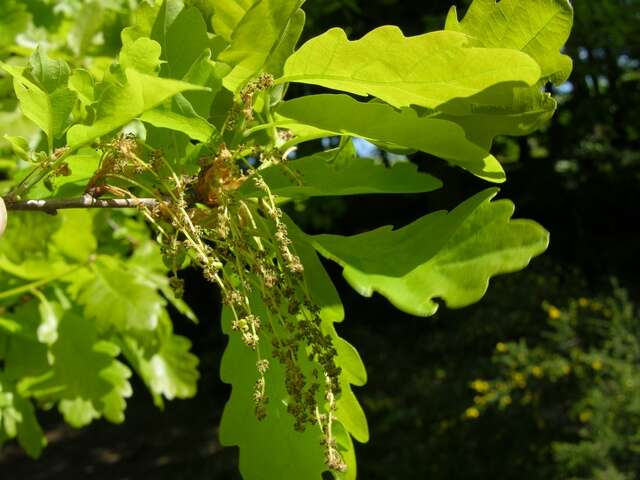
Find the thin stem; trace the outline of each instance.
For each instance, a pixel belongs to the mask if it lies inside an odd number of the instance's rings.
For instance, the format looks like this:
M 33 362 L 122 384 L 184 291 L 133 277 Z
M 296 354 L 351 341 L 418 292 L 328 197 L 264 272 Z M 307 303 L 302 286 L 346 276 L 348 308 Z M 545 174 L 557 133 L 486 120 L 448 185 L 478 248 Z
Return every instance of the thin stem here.
M 54 214 L 59 210 L 64 209 L 86 209 L 109 208 L 134 208 L 143 207 L 154 208 L 162 202 L 154 198 L 111 198 L 107 199 L 95 198 L 88 194 L 86 194 L 81 197 L 77 198 L 33 199 L 35 200 L 15 200 L 5 199 L 6 210 L 21 211 L 40 211 L 45 213 Z

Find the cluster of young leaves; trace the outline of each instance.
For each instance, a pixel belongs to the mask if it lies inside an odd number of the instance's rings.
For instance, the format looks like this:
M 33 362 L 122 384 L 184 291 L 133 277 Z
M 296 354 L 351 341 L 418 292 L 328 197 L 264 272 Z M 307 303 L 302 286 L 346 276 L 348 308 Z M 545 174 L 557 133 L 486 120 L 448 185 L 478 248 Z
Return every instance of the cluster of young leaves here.
M 198 374 L 188 340 L 173 333 L 167 303 L 194 318 L 179 296 L 179 282 L 168 274 L 194 264 L 222 288 L 242 288 L 251 318 L 268 318 L 274 311 L 282 323 L 260 333 L 259 363 L 266 359 L 271 367 L 256 369 L 256 333 L 248 334 L 231 301 L 226 304 L 221 324 L 230 341 L 221 366 L 222 379 L 234 386 L 219 429 L 222 444 L 240 446 L 240 469 L 245 479 L 320 478 L 329 468 L 335 478 L 350 479 L 357 477 L 353 439 L 366 443 L 369 427 L 350 386 L 366 383 L 366 372 L 356 350 L 338 336 L 333 324 L 345 318 L 340 299 L 317 255 L 341 264 L 347 281 L 362 295 L 381 294 L 401 310 L 420 316 L 434 315 L 440 302 L 455 308 L 480 300 L 492 276 L 521 269 L 548 246 L 548 232 L 531 220 L 511 220 L 515 208 L 509 200 L 496 200 L 497 187 L 479 192 L 449 212 L 433 212 L 402 228 L 384 227 L 352 237 L 305 234 L 275 207 L 288 199 L 338 195 L 429 192 L 442 187 L 441 181 L 404 162 L 389 168 L 358 155 L 350 139 L 358 136 L 393 151 L 423 151 L 492 183 L 505 182 L 505 172 L 490 150 L 496 135 L 525 135 L 540 127 L 553 113 L 557 104 L 543 89 L 548 82 L 560 83 L 569 76 L 572 61 L 559 52 L 571 29 L 572 10 L 568 0 L 475 0 L 461 21 L 453 8 L 443 30 L 407 38 L 398 27 L 381 26 L 359 40 L 349 40 L 341 29 L 333 29 L 296 47 L 304 25 L 303 0 L 139 1 L 95 0 L 91 2 L 59 1 L 58 9 L 47 10 L 49 2 L 4 2 L 0 41 L 3 144 L 1 166 L 9 179 L 0 185 L 9 210 L 8 230 L 0 240 L 0 441 L 15 436 L 29 453 L 37 457 L 45 442 L 33 408 L 56 406 L 70 425 L 83 426 L 98 418 L 122 422 L 132 369 L 142 378 L 157 402 L 194 395 Z M 323 367 L 328 386 L 314 396 L 318 428 L 300 428 L 291 412 L 292 382 L 273 341 L 287 325 L 300 326 L 311 315 L 331 357 Z M 22 199 L 58 199 L 86 195 L 153 196 L 166 210 L 61 212 L 55 217 L 11 211 L 11 205 Z M 278 269 L 278 282 L 291 282 L 297 289 L 278 305 L 270 305 L 269 286 L 251 273 L 251 255 L 270 243 L 285 251 L 268 258 Z M 299 345 L 292 356 L 296 371 L 310 379 L 317 370 L 316 344 Z M 295 159 L 295 145 L 327 136 L 341 136 L 339 148 Z M 323 93 L 284 100 L 289 83 L 306 84 L 344 93 Z M 173 229 L 186 251 L 176 247 L 167 255 L 166 231 Z M 229 248 L 222 248 L 229 229 L 242 230 Z M 304 298 L 303 307 L 291 307 L 297 294 Z

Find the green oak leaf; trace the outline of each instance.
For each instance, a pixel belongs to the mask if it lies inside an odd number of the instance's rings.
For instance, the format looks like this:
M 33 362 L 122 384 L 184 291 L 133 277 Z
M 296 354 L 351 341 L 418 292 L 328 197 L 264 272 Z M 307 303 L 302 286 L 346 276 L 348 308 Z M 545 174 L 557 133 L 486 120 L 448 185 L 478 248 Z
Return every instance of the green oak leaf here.
M 439 108 L 445 113 L 438 117 L 453 121 L 462 126 L 471 140 L 488 149 L 497 135 L 526 135 L 538 129 L 551 118 L 557 106 L 556 101 L 548 94 L 543 91 L 542 85 L 547 81 L 561 83 L 567 79 L 572 69 L 571 59 L 560 52 L 570 33 L 573 13 L 570 3 L 566 0 L 542 0 L 506 1 L 480 0 L 473 3 L 462 21 L 458 22 L 456 8 L 452 7 L 447 20 L 446 29 L 471 35 L 479 46 L 510 48 L 527 53 L 541 65 L 542 78 L 535 86 L 521 89 L 516 85 L 490 89 L 467 99 L 457 99 Z
M 69 124 L 69 118 L 76 99 L 76 93 L 68 88 L 69 69 L 65 62 L 49 60 L 39 47 L 34 53 L 27 68 L 23 69 L 0 62 L 0 68 L 12 76 L 14 89 L 24 115 L 35 123 L 47 136 L 49 149 L 53 150 L 54 140 L 60 136 Z
M 123 46 L 119 55 L 119 62 L 123 69 L 129 68 L 134 69 L 142 73 L 155 76 L 158 72 L 162 62 L 160 61 L 161 51 L 161 47 L 159 43 L 149 38 L 144 37 L 140 37 L 134 40 L 129 39 L 124 30 L 122 36 Z
M 228 90 L 236 92 L 252 78 L 264 71 L 271 73 L 278 74 L 283 62 L 292 52 L 304 24 L 304 14 L 299 12 L 299 8 L 305 0 L 258 0 L 245 14 L 232 33 L 231 42 L 228 48 L 219 55 L 219 60 L 232 66 L 231 72 L 224 78 L 223 83 Z
M 97 241 L 93 233 L 93 213 L 81 210 L 72 211 L 68 210 L 55 216 L 37 216 L 29 212 L 11 212 L 11 228 L 8 229 L 0 243 L 0 270 L 25 280 L 35 280 L 57 275 L 71 274 L 73 269 L 81 266 L 86 263 L 97 248 Z M 69 277 L 62 278 L 68 281 Z
M 120 423 L 124 420 L 125 400 L 132 392 L 128 379 L 131 373 L 127 367 L 116 359 L 120 352 L 117 346 L 113 343 L 98 339 L 96 326 L 69 309 L 60 320 L 58 340 L 50 347 L 50 356 L 53 360 L 50 366 L 45 355 L 42 361 L 43 374 L 25 378 L 19 382 L 18 388 L 21 393 L 46 402 L 55 401 L 66 422 L 75 427 L 81 427 L 102 416 L 114 423 Z
M 43 49 L 38 46 L 30 58 L 27 66 L 24 72 L 27 77 L 35 82 L 47 93 L 52 93 L 59 88 L 67 86 L 69 77 L 71 72 L 69 67 L 66 62 L 49 58 L 46 54 Z
M 86 148 L 65 158 L 65 162 L 68 166 L 69 171 L 69 175 L 55 177 L 51 179 L 53 189 L 50 195 L 38 196 L 42 198 L 50 196 L 52 198 L 63 198 L 78 197 L 84 194 L 87 184 L 94 175 L 98 167 L 101 157 L 99 152 L 94 149 Z
M 382 227 L 373 231 L 350 237 L 334 235 L 318 235 L 309 238 L 315 248 L 324 256 L 340 264 L 346 279 L 356 291 L 365 296 L 378 292 L 403 311 L 420 316 L 432 315 L 439 309 L 435 299 L 441 299 L 451 308 L 466 306 L 479 300 L 487 290 L 490 277 L 502 273 L 517 271 L 527 266 L 532 257 L 544 252 L 548 244 L 548 233 L 535 222 L 528 220 L 510 220 L 515 208 L 509 200 L 490 201 L 497 193 L 497 189 L 488 189 L 467 200 L 449 213 L 443 211 L 432 213 L 402 228 Z
M 214 12 L 212 19 L 212 25 L 216 34 L 221 36 L 230 43 L 232 34 L 246 13 L 258 0 L 218 0 L 212 4 Z
M 149 353 L 134 336 L 125 336 L 122 343 L 124 355 L 147 386 L 152 394 L 157 405 L 162 406 L 162 397 L 171 400 L 177 398 L 192 398 L 196 393 L 199 376 L 198 367 L 199 362 L 198 358 L 190 352 L 191 342 L 185 337 L 173 334 L 171 321 L 165 311 L 161 318 L 161 327 L 157 346 Z
M 221 363 L 221 378 L 232 385 L 232 392 L 223 414 L 220 427 L 220 440 L 223 445 L 236 445 L 240 447 L 240 470 L 245 480 L 277 480 L 319 479 L 327 468 L 323 461 L 324 452 L 320 443 L 321 435 L 319 429 L 309 426 L 302 432 L 295 431 L 293 419 L 286 411 L 287 392 L 284 383 L 284 373 L 281 364 L 273 358 L 267 375 L 266 392 L 270 400 L 267 404 L 267 417 L 260 421 L 255 418 L 252 394 L 257 377 L 255 352 L 248 349 L 231 329 L 232 313 L 225 307 L 222 322 L 224 333 L 229 335 L 229 342 Z M 333 473 L 339 479 L 355 479 L 356 467 L 351 436 L 362 442 L 368 441 L 368 429 L 365 416 L 351 389 L 351 385 L 363 385 L 366 381 L 366 374 L 360 358 L 355 349 L 337 335 L 333 323 L 343 320 L 344 312 L 336 290 L 313 249 L 292 222 L 287 220 L 291 238 L 295 248 L 305 267 L 305 282 L 314 301 L 321 307 L 322 329 L 324 333 L 331 336 L 338 352 L 336 365 L 342 368 L 340 379 L 343 392 L 337 401 L 335 429 L 338 447 L 348 466 L 347 473 Z M 254 294 L 251 299 L 253 312 L 266 319 L 268 314 L 259 294 Z M 271 346 L 268 335 L 262 334 L 261 348 L 262 356 L 268 359 L 271 355 Z M 308 374 L 314 366 L 301 354 L 299 361 L 304 372 Z
M 567 56 L 559 52 L 569 37 L 573 21 L 573 8 L 568 0 L 502 0 L 498 2 L 494 0 L 474 0 L 462 20 L 458 20 L 456 7 L 452 6 L 446 21 L 446 30 L 457 31 L 467 34 L 477 40 L 479 46 L 490 48 L 496 47 L 514 49 L 528 54 L 540 65 L 543 78 L 555 83 L 563 83 L 569 76 L 572 69 L 572 60 Z
M 162 59 L 165 63 L 162 68 L 162 76 L 178 79 L 183 79 L 195 61 L 199 58 L 203 51 L 211 47 L 211 42 L 207 33 L 207 26 L 199 10 L 195 7 L 184 8 L 183 2 L 178 0 L 166 0 L 162 6 L 154 24 L 151 37 L 162 46 Z
M 346 95 L 321 94 L 302 97 L 284 102 L 277 108 L 277 113 L 281 120 L 280 125 L 296 131 L 296 124 L 308 125 L 323 132 L 361 137 L 373 141 L 386 142 L 423 151 L 440 157 L 488 181 L 501 182 L 505 180 L 504 172 L 499 162 L 486 150 L 468 140 L 463 129 L 459 126 L 449 121 L 418 116 L 415 111 L 408 109 L 397 111 L 390 106 L 379 102 L 359 102 Z
M 132 69 L 125 70 L 126 80 L 124 84 L 113 83 L 106 86 L 96 110 L 96 119 L 92 125 L 75 125 L 69 129 L 67 135 L 68 147 L 77 148 L 87 144 L 102 136 L 122 127 L 147 111 L 154 108 L 178 93 L 189 90 L 206 90 L 206 88 L 177 80 L 160 78 L 144 74 Z
M 25 31 L 29 25 L 30 17 L 27 7 L 22 1 L 14 0 L 3 0 L 0 4 L 0 49 L 10 46 L 13 44 L 17 35 Z
M 151 331 L 157 328 L 160 316 L 166 303 L 152 282 L 113 257 L 101 256 L 91 267 L 93 276 L 84 277 L 73 287 L 77 294 L 77 300 L 84 308 L 84 312 L 87 317 L 95 319 L 97 327 L 102 332 L 113 328 L 122 331 Z
M 231 70 L 228 65 L 218 62 L 211 61 L 212 53 L 208 48 L 195 60 L 182 80 L 192 84 L 208 87 L 209 91 L 187 91 L 182 94 L 190 103 L 197 114 L 208 119 L 211 110 L 211 106 L 215 97 L 222 88 L 222 78 Z
M 343 147 L 283 163 L 273 165 L 258 172 L 265 181 L 274 195 L 293 198 L 306 197 L 387 193 L 419 193 L 432 191 L 440 188 L 443 184 L 434 177 L 417 171 L 417 166 L 409 162 L 401 162 L 389 167 L 370 159 L 358 157 L 352 142 L 348 141 Z M 257 187 L 250 177 L 238 191 L 239 194 L 249 196 L 264 196 L 264 192 Z
M 47 441 L 35 415 L 35 410 L 31 401 L 21 395 L 17 392 L 15 383 L 6 377 L 2 371 L 0 371 L 0 448 L 6 440 L 16 438 L 22 447 L 31 457 L 35 458 L 39 457 L 43 449 L 47 445 Z
M 532 86 L 540 79 L 540 69 L 537 63 L 526 54 L 510 49 L 473 47 L 472 38 L 458 32 L 440 31 L 412 37 L 405 37 L 399 28 L 385 25 L 370 32 L 359 40 L 349 41 L 342 29 L 334 28 L 302 45 L 285 63 L 284 76 L 276 82 L 296 82 L 312 84 L 365 96 L 372 95 L 398 108 L 414 105 L 435 109 L 452 99 L 468 97 L 497 84 L 517 82 L 523 86 Z
M 96 102 L 95 89 L 95 81 L 89 71 L 79 68 L 74 70 L 69 79 L 69 88 L 76 93 L 80 101 L 85 105 L 91 105 Z
M 140 120 L 159 128 L 164 128 L 184 133 L 191 138 L 203 142 L 208 142 L 216 130 L 214 126 L 196 112 L 189 101 L 183 95 L 179 94 L 172 99 L 172 109 L 162 108 L 158 108 L 145 112 L 140 116 Z
M 495 137 L 499 135 L 518 136 L 527 135 L 541 128 L 554 115 L 557 105 L 556 100 L 549 94 L 541 91 L 538 87 L 521 88 L 502 85 L 497 88 L 490 88 L 480 94 L 464 99 L 456 99 L 440 107 L 443 112 L 431 117 L 456 123 L 463 128 L 468 139 L 482 148 L 489 150 Z

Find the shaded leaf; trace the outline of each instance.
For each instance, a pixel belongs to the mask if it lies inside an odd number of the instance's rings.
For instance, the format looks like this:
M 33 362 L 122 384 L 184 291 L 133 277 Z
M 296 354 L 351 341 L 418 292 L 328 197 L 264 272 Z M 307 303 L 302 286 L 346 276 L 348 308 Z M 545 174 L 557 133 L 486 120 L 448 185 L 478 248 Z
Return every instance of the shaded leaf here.
M 171 400 L 177 398 L 191 398 L 196 394 L 199 375 L 197 367 L 199 362 L 198 358 L 190 352 L 191 342 L 185 337 L 173 334 L 171 321 L 165 311 L 162 319 L 158 342 L 158 346 L 151 352 L 146 352 L 144 347 L 139 343 L 135 337 L 125 336 L 123 353 L 150 390 L 155 399 L 156 404 L 162 405 L 162 397 Z
M 31 457 L 36 458 L 41 454 L 42 450 L 46 445 L 47 441 L 35 415 L 35 411 L 32 402 L 25 398 L 16 391 L 15 383 L 6 378 L 1 370 L 0 373 L 0 448 L 7 439 L 16 438 L 22 447 Z
M 44 373 L 38 377 L 24 378 L 19 385 L 19 389 L 22 393 L 46 401 L 57 401 L 59 409 L 68 423 L 76 427 L 81 427 L 102 416 L 112 422 L 119 423 L 124 420 L 125 400 L 132 392 L 128 379 L 131 374 L 128 368 L 117 360 L 119 349 L 112 343 L 99 340 L 94 324 L 68 310 L 61 319 L 59 326 L 59 338 L 51 347 L 50 351 L 53 361 L 50 367 L 43 361 Z
M 287 197 L 305 197 L 364 194 L 371 193 L 416 193 L 433 191 L 441 187 L 442 183 L 434 177 L 417 171 L 417 166 L 409 162 L 400 162 L 391 167 L 387 167 L 370 159 L 358 157 L 351 141 L 345 147 L 316 154 L 311 156 L 274 165 L 260 171 L 260 174 L 269 186 L 272 194 Z M 250 177 L 238 191 L 239 194 L 250 196 L 261 196 L 265 193 L 257 187 Z
M 150 331 L 156 328 L 165 303 L 153 284 L 143 277 L 136 275 L 136 272 L 126 268 L 124 264 L 111 257 L 100 257 L 92 267 L 93 277 L 88 278 L 83 284 L 76 286 L 79 291 L 77 300 L 84 308 L 85 316 L 95 319 L 98 329 L 104 331 L 113 328 L 123 331 Z
M 216 130 L 205 118 L 199 116 L 186 98 L 178 94 L 173 100 L 172 105 L 174 109 L 158 108 L 145 112 L 139 119 L 159 128 L 165 128 L 183 133 L 193 139 L 203 142 L 209 141 L 211 137 Z

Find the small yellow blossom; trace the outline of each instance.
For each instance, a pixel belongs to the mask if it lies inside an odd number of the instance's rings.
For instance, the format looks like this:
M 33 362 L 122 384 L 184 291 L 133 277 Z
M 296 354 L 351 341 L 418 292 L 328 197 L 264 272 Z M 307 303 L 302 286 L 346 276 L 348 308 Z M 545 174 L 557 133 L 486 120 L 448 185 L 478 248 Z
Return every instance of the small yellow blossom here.
M 486 404 L 487 398 L 484 396 L 474 396 L 474 403 L 481 406 L 485 404 Z
M 485 381 L 480 379 L 475 379 L 471 384 L 472 389 L 479 393 L 484 393 L 488 391 L 490 387 L 489 383 Z
M 498 351 L 500 353 L 505 353 L 508 351 L 508 347 L 505 343 L 501 342 L 500 342 L 496 344 L 496 351 Z
M 537 378 L 541 378 L 543 375 L 543 369 L 538 366 L 534 366 L 531 370 L 532 375 Z
M 586 308 L 589 304 L 590 303 L 588 299 L 583 297 L 578 300 L 579 307 Z
M 583 423 L 585 423 L 589 421 L 592 417 L 593 415 L 591 411 L 589 410 L 584 411 L 580 412 L 579 416 L 579 420 Z
M 474 419 L 479 418 L 480 414 L 479 410 L 475 407 L 469 407 L 465 412 L 465 418 L 470 419 Z
M 591 367 L 594 369 L 592 370 L 598 371 L 602 370 L 603 366 L 601 360 L 597 359 L 592 362 Z
M 568 376 L 571 371 L 571 367 L 570 366 L 565 364 L 565 365 L 562 366 L 562 373 L 566 376 L 567 374 Z
M 509 406 L 512 402 L 512 398 L 508 395 L 505 396 L 501 398 L 500 399 L 500 406 L 503 407 Z
M 521 373 L 520 372 L 516 372 L 512 374 L 512 378 L 514 382 L 518 387 L 523 388 L 526 386 L 526 380 L 525 376 Z
M 548 316 L 551 320 L 555 320 L 561 317 L 561 311 L 556 307 L 552 305 L 547 309 Z

